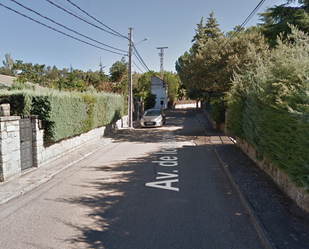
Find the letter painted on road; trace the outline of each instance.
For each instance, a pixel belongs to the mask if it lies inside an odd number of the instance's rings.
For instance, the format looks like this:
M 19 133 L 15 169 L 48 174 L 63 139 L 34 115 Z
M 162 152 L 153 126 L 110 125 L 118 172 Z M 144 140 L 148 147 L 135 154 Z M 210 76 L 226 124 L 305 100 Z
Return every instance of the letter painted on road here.
M 165 134 L 164 133 L 163 138 L 165 139 L 162 143 L 161 141 L 162 146 L 160 146 L 161 150 L 161 151 L 154 153 L 158 155 L 162 155 L 164 156 L 159 156 L 159 160 L 157 161 L 150 162 L 158 165 L 154 166 L 157 168 L 157 166 L 162 167 L 164 167 L 159 169 L 161 170 L 168 170 L 172 169 L 166 167 L 173 167 L 178 166 L 178 157 L 170 155 L 177 155 L 177 149 L 175 138 L 173 135 Z M 158 175 L 155 179 L 160 181 L 149 182 L 145 184 L 145 186 L 150 187 L 169 190 L 172 191 L 179 191 L 179 188 L 172 185 L 174 183 L 175 183 L 179 182 L 178 176 L 179 177 L 177 168 L 176 169 L 171 171 L 174 173 L 161 172 L 157 172 L 157 176 Z
M 180 181 L 177 179 L 172 179 L 174 180 L 169 180 L 153 182 L 146 183 L 146 186 L 151 187 L 164 189 L 169 190 L 175 191 L 179 191 L 179 188 L 175 187 L 172 187 L 172 183 Z

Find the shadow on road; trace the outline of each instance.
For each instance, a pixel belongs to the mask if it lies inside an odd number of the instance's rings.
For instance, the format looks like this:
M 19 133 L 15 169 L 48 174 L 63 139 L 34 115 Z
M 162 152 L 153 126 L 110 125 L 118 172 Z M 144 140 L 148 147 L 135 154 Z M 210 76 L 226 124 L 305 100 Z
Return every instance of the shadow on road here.
M 178 142 L 177 155 L 179 165 L 172 167 L 164 167 L 152 162 L 159 160 L 159 156 L 154 151 L 144 156 L 131 158 L 127 161 L 117 162 L 95 166 L 85 165 L 84 170 L 95 172 L 96 178 L 80 184 L 84 187 L 91 190 L 89 195 L 57 200 L 75 206 L 88 209 L 87 217 L 89 224 L 82 225 L 68 224 L 79 232 L 69 241 L 75 246 L 82 245 L 83 248 L 212 248 L 237 248 L 240 243 L 246 248 L 261 248 L 251 241 L 259 241 L 252 227 L 251 234 L 243 224 L 249 221 L 227 177 L 213 152 L 213 146 L 200 141 L 203 134 L 198 122 L 192 121 L 196 114 L 195 110 L 173 110 L 167 112 L 168 117 L 166 126 L 158 129 L 136 129 L 131 132 L 122 135 L 115 143 L 127 142 L 132 143 L 153 143 L 162 141 L 164 133 L 172 131 Z M 146 184 L 168 179 L 179 180 L 170 183 L 172 187 L 180 189 L 178 191 L 146 186 Z M 161 173 L 174 175 L 170 178 L 166 178 Z M 158 180 L 158 176 L 164 177 Z M 186 115 L 186 120 L 182 117 Z

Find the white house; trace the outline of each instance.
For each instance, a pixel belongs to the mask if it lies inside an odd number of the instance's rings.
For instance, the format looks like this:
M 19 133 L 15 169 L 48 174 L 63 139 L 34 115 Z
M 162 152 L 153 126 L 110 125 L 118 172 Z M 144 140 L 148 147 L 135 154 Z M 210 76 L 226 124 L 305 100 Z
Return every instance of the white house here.
M 156 103 L 154 108 L 156 108 L 161 109 L 159 108 L 167 109 L 168 105 L 168 83 L 163 80 L 159 77 L 154 75 L 154 76 L 151 77 L 151 93 L 156 95 Z

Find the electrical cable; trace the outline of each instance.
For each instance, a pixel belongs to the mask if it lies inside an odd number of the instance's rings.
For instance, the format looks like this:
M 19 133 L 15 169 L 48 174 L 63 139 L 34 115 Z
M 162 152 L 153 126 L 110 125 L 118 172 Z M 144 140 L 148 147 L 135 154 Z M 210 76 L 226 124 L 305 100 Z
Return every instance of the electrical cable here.
M 127 37 L 112 29 L 98 20 L 87 12 L 81 8 L 77 5 L 72 2 L 73 1 L 67 0 L 68 2 L 77 8 L 88 16 L 96 21 L 102 25 L 115 33 L 121 37 L 126 38 L 127 38 Z
M 240 28 L 240 27 L 244 27 L 260 8 L 264 3 L 267 0 L 261 0 L 257 6 L 255 8 L 249 15 L 241 25 L 237 29 L 229 40 L 226 45 L 228 45 L 231 40 L 235 37 L 238 32 L 239 34 Z
M 90 43 L 86 41 L 80 39 L 65 33 L 52 27 L 45 24 L 30 17 L 15 10 L 1 3 L 0 2 L 0 6 L 1 6 L 24 17 L 44 26 L 57 32 L 64 35 L 81 42 L 86 44 L 97 48 L 108 52 L 124 56 L 126 56 L 126 54 L 122 54 L 117 52 L 106 49 Z
M 90 1 L 86 0 L 85 0 L 89 5 L 103 16 L 106 18 L 111 20 L 112 21 L 109 17 L 104 14 L 100 9 L 93 5 Z
M 127 51 L 122 50 L 108 45 L 91 38 L 76 31 L 67 27 L 66 26 L 59 23 L 31 9 L 14 0 L 9 0 L 28 10 L 40 16 L 41 17 L 50 21 L 57 25 L 58 25 L 64 28 L 81 36 L 90 40 L 98 43 L 102 45 L 110 48 L 121 52 L 125 52 L 126 53 Z
M 90 25 L 103 31 L 113 35 L 119 37 L 127 39 L 129 39 L 129 38 L 122 35 L 116 34 L 100 27 L 86 20 L 85 19 L 78 16 L 69 11 L 58 5 L 49 0 L 45 0 L 48 2 L 58 8 L 75 17 L 82 21 L 83 21 Z
M 83 16 L 79 14 L 70 8 L 59 1 L 57 0 L 53 0 L 56 2 L 61 5 L 65 8 L 69 10 L 82 18 L 83 18 Z
M 136 63 L 132 60 L 133 64 L 140 70 L 140 72 L 144 73 L 144 71 L 140 69 Z
M 140 55 L 137 49 L 136 48 L 136 47 L 133 43 L 133 49 L 135 50 L 137 57 L 138 58 L 139 58 L 141 63 L 147 71 L 151 71 L 150 70 Z
M 139 57 L 134 53 L 133 53 L 136 57 L 136 58 L 139 62 L 145 69 L 147 71 L 149 71 L 144 65 Z

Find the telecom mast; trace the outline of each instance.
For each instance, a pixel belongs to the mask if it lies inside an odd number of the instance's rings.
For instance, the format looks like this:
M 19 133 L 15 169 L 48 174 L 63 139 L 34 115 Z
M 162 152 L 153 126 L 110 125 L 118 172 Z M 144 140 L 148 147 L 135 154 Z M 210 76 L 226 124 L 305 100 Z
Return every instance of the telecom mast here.
M 160 56 L 160 64 L 161 78 L 164 79 L 164 49 L 166 49 L 169 47 L 158 47 L 156 48 L 160 50 L 161 51 L 157 54 Z

